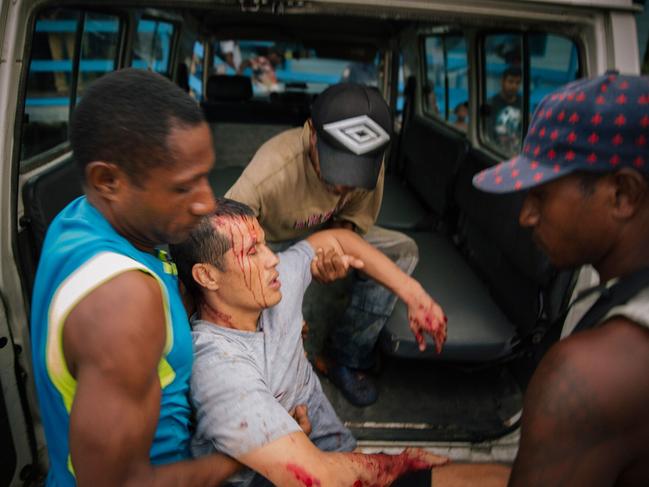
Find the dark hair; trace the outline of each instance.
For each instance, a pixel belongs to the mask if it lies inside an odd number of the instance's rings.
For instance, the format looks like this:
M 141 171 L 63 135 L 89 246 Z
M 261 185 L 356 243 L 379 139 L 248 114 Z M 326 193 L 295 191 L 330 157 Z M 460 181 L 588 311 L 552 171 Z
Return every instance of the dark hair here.
M 502 74 L 502 78 L 503 80 L 507 78 L 508 77 L 522 77 L 522 71 L 520 67 L 521 66 L 513 66 L 511 65 L 506 67 Z
M 463 107 L 468 109 L 469 106 L 468 101 L 464 101 L 464 102 L 459 103 L 455 106 L 454 111 L 454 112 L 456 115 L 459 110 L 459 109 Z
M 199 105 L 179 87 L 159 74 L 143 70 L 129 68 L 107 74 L 91 84 L 85 91 L 81 100 L 73 112 L 70 127 L 70 139 L 75 160 L 82 173 L 89 162 L 96 161 L 110 162 L 120 166 L 135 184 L 145 178 L 147 170 L 153 167 L 172 164 L 176 161 L 175 154 L 171 154 L 168 145 L 168 135 L 174 127 L 195 127 L 205 120 Z
M 195 300 L 201 299 L 200 287 L 194 280 L 192 274 L 192 267 L 198 263 L 208 263 L 214 265 L 221 271 L 225 271 L 224 256 L 232 246 L 230 237 L 219 232 L 214 219 L 225 218 L 251 218 L 255 216 L 253 210 L 245 204 L 226 198 L 216 197 L 216 210 L 212 213 L 201 218 L 199 223 L 191 233 L 187 240 L 178 244 L 170 245 L 171 255 L 177 266 L 179 276 L 188 291 Z

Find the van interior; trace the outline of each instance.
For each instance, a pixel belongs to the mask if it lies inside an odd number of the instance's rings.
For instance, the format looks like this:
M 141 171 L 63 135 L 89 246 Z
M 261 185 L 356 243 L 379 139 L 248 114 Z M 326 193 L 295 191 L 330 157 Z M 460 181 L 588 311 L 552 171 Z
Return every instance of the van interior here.
M 536 363 L 532 360 L 536 336 L 555 322 L 565 308 L 572 283 L 572 272 L 558 272 L 535 246 L 529 232 L 517 225 L 522 195 L 485 195 L 471 185 L 474 174 L 518 152 L 533 109 L 544 94 L 589 72 L 596 55 L 587 47 L 600 13 L 571 5 L 552 15 L 537 2 L 514 2 L 526 13 L 514 15 L 510 2 L 493 2 L 493 9 L 476 9 L 470 16 L 456 8 L 398 8 L 397 4 L 372 7 L 363 3 L 229 1 L 194 2 L 188 7 L 107 4 L 47 6 L 34 10 L 25 48 L 28 69 L 24 69 L 15 142 L 20 173 L 16 206 L 16 246 L 24 293 L 28 300 L 47 225 L 67 203 L 83 192 L 67 141 L 68 118 L 87 84 L 109 70 L 130 66 L 152 69 L 169 77 L 197 98 L 212 128 L 217 162 L 210 178 L 215 194 L 222 195 L 234 183 L 261 143 L 285 129 L 304 125 L 315 97 L 328 85 L 342 81 L 364 82 L 381 90 L 394 115 L 394 135 L 385 157 L 386 177 L 382 208 L 376 224 L 408 234 L 418 243 L 420 259 L 414 275 L 448 315 L 448 339 L 441 354 L 436 354 L 430 338 L 425 352 L 420 352 L 408 326 L 406 306 L 399 302 L 381 335 L 378 350 L 379 402 L 363 409 L 350 405 L 323 375 L 322 384 L 337 412 L 363 445 L 426 444 L 437 442 L 481 442 L 499 438 L 518 427 L 524 389 Z M 306 347 L 312 359 L 319 353 L 327 331 L 343 312 L 349 281 L 334 284 L 304 310 L 310 332 Z M 494 120 L 492 101 L 501 89 L 502 75 L 512 64 L 520 70 L 517 122 Z M 225 51 L 224 42 L 236 43 L 243 59 L 267 58 L 276 77 L 269 85 L 262 69 L 235 69 Z M 499 140 L 493 124 L 514 125 L 514 143 Z

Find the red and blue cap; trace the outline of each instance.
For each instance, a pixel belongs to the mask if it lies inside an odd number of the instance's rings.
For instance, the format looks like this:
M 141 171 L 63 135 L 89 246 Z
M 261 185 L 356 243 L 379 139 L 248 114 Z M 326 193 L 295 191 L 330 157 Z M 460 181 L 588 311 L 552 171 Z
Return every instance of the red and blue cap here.
M 649 173 L 649 77 L 622 75 L 612 71 L 594 78 L 577 80 L 544 97 L 534 113 L 520 154 L 474 176 L 473 181 L 474 186 L 486 192 L 503 193 L 528 189 L 577 171 L 612 172 L 624 167 L 631 167 L 644 173 Z

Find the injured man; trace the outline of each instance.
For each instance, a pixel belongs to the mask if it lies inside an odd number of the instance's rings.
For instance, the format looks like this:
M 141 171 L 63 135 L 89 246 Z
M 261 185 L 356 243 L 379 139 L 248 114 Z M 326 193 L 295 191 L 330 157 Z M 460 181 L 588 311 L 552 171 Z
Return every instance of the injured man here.
M 424 343 L 423 334 L 432 335 L 439 351 L 446 338 L 446 319 L 442 310 L 415 280 L 403 272 L 388 258 L 351 231 L 341 229 L 318 232 L 276 255 L 267 247 L 263 231 L 249 207 L 229 199 L 217 199 L 217 211 L 202 220 L 186 242 L 170 247 L 181 279 L 196 304 L 196 312 L 192 319 L 194 352 L 191 392 L 197 423 L 192 447 L 195 457 L 217 451 L 228 454 L 249 468 L 236 475 L 230 482 L 242 485 L 293 485 L 301 487 L 323 485 L 388 485 L 403 474 L 444 464 L 448 460 L 417 449 L 408 449 L 398 455 L 352 453 L 356 440 L 338 417 L 323 392 L 318 378 L 305 356 L 302 340 L 302 299 L 314 273 L 338 273 L 350 267 L 362 268 L 367 275 L 388 288 L 407 304 L 411 330 Z M 311 430 L 302 431 L 299 411 L 305 404 Z

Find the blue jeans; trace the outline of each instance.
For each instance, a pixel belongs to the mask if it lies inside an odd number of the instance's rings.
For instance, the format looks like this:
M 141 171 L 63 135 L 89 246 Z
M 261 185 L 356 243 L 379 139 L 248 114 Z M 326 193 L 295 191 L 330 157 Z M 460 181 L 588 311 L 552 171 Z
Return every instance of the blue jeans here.
M 330 350 L 332 357 L 338 364 L 357 369 L 367 369 L 372 367 L 374 362 L 374 351 L 380 332 L 390 316 L 397 301 L 397 296 L 381 285 L 357 271 L 352 288 L 350 303 L 345 312 L 340 323 L 335 326 L 330 336 Z M 417 265 L 419 256 L 417 246 L 413 239 L 402 233 L 373 225 L 364 237 L 367 242 L 385 254 L 404 272 L 411 275 Z

